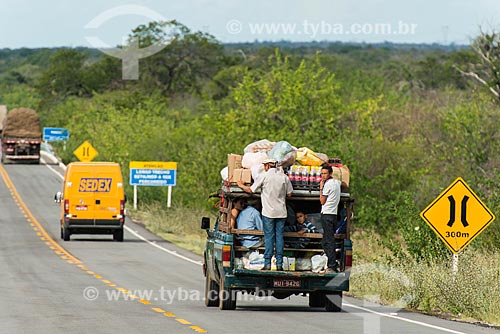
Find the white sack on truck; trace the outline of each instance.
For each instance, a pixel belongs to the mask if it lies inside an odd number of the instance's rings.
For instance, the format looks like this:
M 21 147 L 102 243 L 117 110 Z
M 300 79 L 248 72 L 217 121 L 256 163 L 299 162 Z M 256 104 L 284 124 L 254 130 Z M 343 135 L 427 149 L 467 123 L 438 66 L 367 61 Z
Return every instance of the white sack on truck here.
M 270 141 L 266 139 L 264 139 L 252 143 L 246 146 L 244 150 L 244 153 L 250 153 L 248 152 L 254 153 L 259 152 L 263 152 L 265 153 L 269 151 L 274 147 L 275 143 Z
M 291 166 L 295 162 L 296 148 L 286 141 L 280 141 L 275 144 L 273 148 L 268 154 L 269 157 L 275 159 L 278 163 L 279 166 L 286 167 Z

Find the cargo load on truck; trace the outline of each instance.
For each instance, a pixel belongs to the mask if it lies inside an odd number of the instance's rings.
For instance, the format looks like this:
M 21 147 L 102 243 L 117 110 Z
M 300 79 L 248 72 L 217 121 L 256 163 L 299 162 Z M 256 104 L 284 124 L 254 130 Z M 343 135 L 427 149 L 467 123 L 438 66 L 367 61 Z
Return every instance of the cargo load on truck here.
M 4 118 L 2 124 L 2 163 L 21 161 L 39 163 L 40 157 L 40 147 L 42 139 L 42 134 L 38 115 L 35 110 L 27 108 L 17 108 L 8 112 Z
M 0 136 L 2 135 L 3 127 L 3 122 L 7 112 L 7 107 L 4 105 L 0 105 Z
M 218 193 L 220 198 L 215 226 L 211 229 L 208 217 L 202 220 L 202 228 L 207 229 L 207 240 L 204 261 L 204 272 L 206 279 L 206 306 L 217 306 L 221 309 L 234 309 L 236 305 L 236 292 L 273 296 L 280 299 L 293 295 L 308 295 L 310 307 L 324 307 L 329 311 L 340 311 L 342 303 L 342 291 L 349 291 L 349 277 L 352 264 L 352 243 L 350 237 L 351 223 L 353 216 L 354 202 L 349 193 L 349 170 L 338 157 L 330 158 L 325 154 L 317 153 L 307 148 L 298 149 L 286 142 L 275 143 L 264 140 L 248 145 L 242 154 L 227 154 L 227 166 L 221 171 L 222 185 Z M 269 158 L 278 161 L 279 169 L 289 177 L 294 189 L 291 196 L 287 200 L 288 217 L 284 235 L 285 243 L 283 262 L 283 270 L 277 270 L 274 262 L 271 271 L 261 269 L 264 267 L 263 255 L 265 248 L 262 242 L 245 248 L 242 236 L 257 236 L 263 239 L 264 231 L 255 229 L 249 230 L 240 229 L 231 222 L 233 209 L 242 198 L 257 205 L 260 200 L 260 193 L 247 193 L 237 186 L 238 179 L 249 186 L 263 173 L 262 162 Z M 319 200 L 319 173 L 323 164 L 332 165 L 333 177 L 341 181 L 341 196 L 338 208 L 338 228 L 335 233 L 337 257 L 339 262 L 337 272 L 326 271 L 327 258 L 321 243 L 323 235 L 321 223 L 321 204 Z M 316 233 L 309 233 L 311 230 L 297 232 L 305 228 L 296 224 L 295 217 L 297 212 L 305 214 L 310 225 Z
M 7 137 L 40 137 L 42 136 L 39 119 L 37 112 L 35 110 L 27 108 L 18 108 L 10 111 L 4 119 L 3 131 L 3 135 Z

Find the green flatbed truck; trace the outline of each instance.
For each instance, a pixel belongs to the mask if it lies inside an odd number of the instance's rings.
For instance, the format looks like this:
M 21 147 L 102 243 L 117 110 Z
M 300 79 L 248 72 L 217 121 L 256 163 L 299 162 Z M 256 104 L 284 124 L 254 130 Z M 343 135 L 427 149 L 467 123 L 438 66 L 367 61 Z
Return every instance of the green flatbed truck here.
M 202 217 L 201 228 L 208 232 L 204 254 L 203 273 L 206 279 L 205 292 L 205 304 L 209 307 L 217 306 L 222 310 L 232 310 L 236 308 L 238 292 L 267 296 L 283 299 L 293 295 L 308 296 L 310 307 L 323 307 L 328 311 L 341 312 L 343 292 L 349 290 L 350 271 L 352 264 L 352 242 L 349 238 L 354 205 L 354 201 L 348 193 L 342 193 L 339 208 L 339 219 L 344 230 L 336 232 L 335 239 L 340 240 L 337 244 L 337 252 L 340 252 L 340 271 L 335 273 L 316 272 L 308 264 L 314 255 L 324 254 L 321 244 L 322 233 L 306 233 L 301 235 L 296 232 L 285 232 L 285 246 L 284 255 L 295 260 L 296 266 L 290 270 L 276 271 L 277 270 L 266 271 L 245 265 L 245 259 L 252 252 L 264 253 L 264 247 L 249 249 L 240 245 L 238 235 L 245 234 L 263 235 L 263 231 L 247 230 L 239 230 L 230 227 L 230 218 L 233 200 L 239 197 L 246 197 L 252 199 L 260 199 L 260 194 L 248 194 L 236 187 L 225 184 L 219 193 L 220 201 L 219 210 L 215 225 L 211 227 L 209 218 Z M 306 213 L 315 226 L 320 226 L 319 220 L 321 207 L 319 200 L 319 190 L 294 190 L 291 197 L 287 199 L 287 207 Z

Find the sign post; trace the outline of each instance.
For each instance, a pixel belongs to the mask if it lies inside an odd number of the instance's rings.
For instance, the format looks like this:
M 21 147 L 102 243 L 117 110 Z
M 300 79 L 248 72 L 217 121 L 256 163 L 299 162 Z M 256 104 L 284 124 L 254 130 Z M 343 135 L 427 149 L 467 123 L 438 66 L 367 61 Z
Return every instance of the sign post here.
M 131 161 L 129 164 L 130 174 L 130 179 L 129 181 L 130 185 L 134 186 L 134 209 L 137 209 L 137 186 L 168 186 L 167 207 L 171 208 L 171 201 L 172 187 L 176 185 L 177 166 L 177 162 L 158 162 L 154 161 L 150 162 Z
M 458 254 L 476 237 L 490 224 L 495 220 L 495 216 L 486 206 L 465 182 L 460 176 L 447 188 L 430 204 L 420 214 L 421 217 L 442 240 L 445 244 L 453 253 L 453 271 L 456 272 L 458 264 Z

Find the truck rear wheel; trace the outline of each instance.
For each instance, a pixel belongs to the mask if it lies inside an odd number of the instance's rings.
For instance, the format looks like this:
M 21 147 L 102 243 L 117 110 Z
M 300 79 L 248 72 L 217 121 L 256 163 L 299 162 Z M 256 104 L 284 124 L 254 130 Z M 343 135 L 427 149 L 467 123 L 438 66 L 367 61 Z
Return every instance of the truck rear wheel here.
M 219 309 L 222 310 L 234 310 L 236 307 L 236 297 L 237 291 L 229 288 L 225 287 L 224 279 L 222 279 L 220 285 L 219 294 L 218 299 L 219 297 Z
M 67 228 L 63 228 L 62 232 L 63 234 L 63 240 L 66 241 L 70 241 L 70 236 L 71 234 L 69 229 Z
M 205 294 L 205 305 L 208 307 L 214 307 L 219 305 L 219 287 L 217 283 L 210 278 L 209 279 L 208 273 L 206 277 Z
M 117 230 L 113 232 L 113 238 L 114 240 L 119 242 L 123 242 L 124 238 L 124 233 L 123 228 L 118 230 Z
M 318 291 L 313 292 L 309 293 L 309 306 L 312 307 L 325 307 L 325 301 L 326 297 L 324 292 Z
M 342 291 L 337 291 L 333 293 L 329 293 L 325 295 L 326 298 L 324 299 L 325 303 L 325 307 L 326 311 L 331 312 L 340 312 L 342 308 L 342 300 L 343 294 L 342 296 Z

